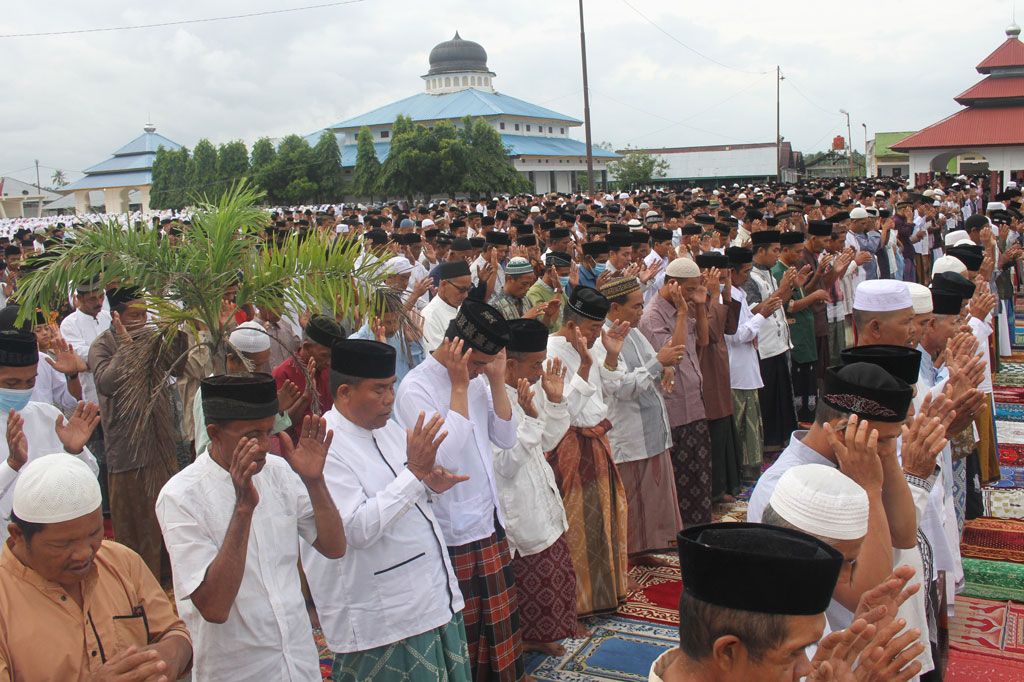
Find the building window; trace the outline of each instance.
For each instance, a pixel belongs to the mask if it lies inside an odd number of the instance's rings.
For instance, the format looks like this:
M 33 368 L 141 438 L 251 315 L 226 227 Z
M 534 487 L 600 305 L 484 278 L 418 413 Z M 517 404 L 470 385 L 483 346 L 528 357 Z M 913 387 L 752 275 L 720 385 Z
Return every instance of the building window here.
M 445 77 L 445 87 L 450 87 L 451 85 L 451 78 L 449 77 Z
M 515 131 L 519 131 L 520 129 L 520 125 L 519 123 L 515 123 L 514 125 L 514 129 Z
M 565 133 L 565 128 L 563 127 L 561 128 L 560 129 L 560 134 L 564 135 Z
M 531 132 L 531 126 L 530 124 L 526 124 L 526 132 Z
M 505 124 L 504 122 L 500 122 L 499 125 L 500 130 L 505 130 Z
M 462 78 L 462 85 L 464 86 L 468 86 L 469 84 L 469 82 L 468 77 L 464 76 Z
M 548 133 L 551 134 L 553 133 L 553 129 L 550 125 L 548 128 Z
M 391 133 L 387 130 L 382 130 L 380 134 L 381 139 L 388 139 L 390 134 Z

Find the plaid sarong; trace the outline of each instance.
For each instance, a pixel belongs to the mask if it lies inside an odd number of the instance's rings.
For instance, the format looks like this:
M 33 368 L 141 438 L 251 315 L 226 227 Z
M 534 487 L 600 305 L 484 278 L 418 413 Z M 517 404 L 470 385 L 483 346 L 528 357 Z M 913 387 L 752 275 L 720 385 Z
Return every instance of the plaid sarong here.
M 517 682 L 523 678 L 525 670 L 515 579 L 504 531 L 496 524 L 496 532 L 487 538 L 456 547 L 447 547 L 465 603 L 463 614 L 466 636 L 474 682 Z

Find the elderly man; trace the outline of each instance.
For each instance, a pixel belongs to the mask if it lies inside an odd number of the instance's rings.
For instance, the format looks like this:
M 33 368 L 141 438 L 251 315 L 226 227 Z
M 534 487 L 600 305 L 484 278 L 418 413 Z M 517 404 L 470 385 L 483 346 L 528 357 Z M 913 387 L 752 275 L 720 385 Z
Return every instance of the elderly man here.
M 449 325 L 455 318 L 459 308 L 466 299 L 473 285 L 470 267 L 464 259 L 456 259 L 441 264 L 437 269 L 439 283 L 436 294 L 422 311 L 423 321 L 423 342 L 428 353 L 435 351 L 443 341 Z
M 545 258 L 545 269 L 542 276 L 533 284 L 527 292 L 526 297 L 530 304 L 535 306 L 555 300 L 559 301 L 558 308 L 554 314 L 550 315 L 550 322 L 545 321 L 551 334 L 558 331 L 562 324 L 562 312 L 568 300 L 568 292 L 570 288 L 570 276 L 572 260 L 567 252 L 548 252 Z
M 533 267 L 526 258 L 515 257 L 510 259 L 505 269 L 506 277 L 503 287 L 491 297 L 489 304 L 500 312 L 506 320 L 510 320 L 524 317 L 530 309 L 526 295 L 536 280 Z
M 344 522 L 348 547 L 344 557 L 332 562 L 306 543 L 302 545 L 303 564 L 328 646 L 335 652 L 333 679 L 339 682 L 385 682 L 425 678 L 447 682 L 469 682 L 470 668 L 462 612 L 464 603 L 432 502 L 466 477 L 456 477 L 435 463 L 437 449 L 448 432 L 439 433 L 445 421 L 436 415 L 426 423 L 421 412 L 414 429 L 408 432 L 390 418 L 394 397 L 396 351 L 392 346 L 371 340 L 349 339 L 337 343 L 332 350 L 331 383 L 335 393 L 334 408 L 324 417 L 328 427 L 338 435 L 329 451 L 323 474 Z
M 292 356 L 272 371 L 278 390 L 282 390 L 288 381 L 296 386 L 305 410 L 287 431 L 293 442 L 299 438 L 298 427 L 301 423 L 302 417 L 322 414 L 330 409 L 331 403 L 329 384 L 330 350 L 334 342 L 345 338 L 345 332 L 337 321 L 325 315 L 314 315 L 309 318 L 303 333 L 303 341 L 297 354 Z M 307 381 L 307 373 L 313 377 L 314 385 L 310 387 Z M 320 409 L 314 411 L 314 400 Z
M 96 680 L 176 680 L 187 673 L 193 656 L 190 635 L 154 576 L 136 552 L 104 538 L 100 488 L 93 469 L 79 459 L 64 453 L 39 457 L 25 467 L 15 487 L 9 537 L 0 556 L 0 677 L 7 680 L 91 681 Z
M 177 607 L 195 637 L 195 682 L 222 680 L 235 675 L 251 679 L 268 673 L 278 680 L 311 682 L 320 679 L 318 658 L 309 636 L 308 619 L 298 574 L 299 536 L 311 543 L 326 556 L 336 559 L 345 553 L 345 532 L 323 477 L 324 463 L 332 438 L 322 419 L 305 417 L 299 441 L 293 446 L 287 435 L 281 437 L 281 457 L 268 457 L 269 437 L 278 413 L 277 388 L 269 374 L 211 376 L 201 382 L 201 400 L 210 443 L 191 464 L 168 481 L 156 501 L 156 511 L 172 564 Z

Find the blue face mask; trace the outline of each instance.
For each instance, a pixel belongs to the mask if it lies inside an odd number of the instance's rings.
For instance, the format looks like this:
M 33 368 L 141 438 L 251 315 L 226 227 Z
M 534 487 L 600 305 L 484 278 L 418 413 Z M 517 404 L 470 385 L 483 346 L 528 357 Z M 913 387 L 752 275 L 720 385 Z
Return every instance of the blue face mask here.
M 12 409 L 19 412 L 27 405 L 30 399 L 33 389 L 12 389 L 0 388 L 0 412 L 7 414 Z
M 569 288 L 570 276 L 559 276 L 559 281 L 562 289 L 564 290 Z
M 604 272 L 606 268 L 607 263 L 595 263 L 592 269 L 592 273 L 596 276 L 600 276 Z

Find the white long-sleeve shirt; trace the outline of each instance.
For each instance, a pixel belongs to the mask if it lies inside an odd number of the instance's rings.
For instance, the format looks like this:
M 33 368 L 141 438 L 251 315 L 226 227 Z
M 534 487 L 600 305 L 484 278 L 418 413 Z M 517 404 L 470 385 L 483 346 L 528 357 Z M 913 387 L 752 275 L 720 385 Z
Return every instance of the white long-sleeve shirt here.
M 442 626 L 465 606 L 434 509 L 428 489 L 406 466 L 406 432 L 393 420 L 373 431 L 361 428 L 334 409 L 323 416 L 334 436 L 324 469 L 325 481 L 345 526 L 347 553 L 339 559 L 327 559 L 307 543 L 302 543 L 302 562 L 328 646 L 337 653 L 361 651 L 392 643 Z M 436 498 L 453 494 L 451 489 Z
M 501 525 L 505 525 L 500 509 L 493 464 L 492 444 L 502 448 L 512 448 L 516 443 L 516 421 L 513 414 L 508 420 L 501 420 L 494 411 L 490 388 L 484 375 L 470 381 L 468 392 L 468 419 L 450 409 L 451 385 L 447 369 L 429 354 L 424 362 L 409 372 L 399 386 L 394 406 L 394 418 L 403 427 L 413 429 L 420 413 L 425 412 L 425 421 L 439 413 L 445 420 L 444 429 L 449 434 L 437 451 L 436 463 L 456 474 L 469 476 L 470 480 L 459 484 L 440 497 L 434 505 L 434 511 L 441 526 L 448 546 L 457 547 L 489 537 L 495 530 L 495 512 Z
M 435 295 L 421 312 L 423 319 L 423 342 L 425 350 L 429 353 L 438 348 L 444 340 L 450 322 L 454 319 L 458 312 L 458 308 L 451 306 L 438 295 Z
M 589 351 L 592 357 L 592 364 L 588 380 L 583 380 L 577 373 L 581 363 L 579 355 L 566 338 L 552 335 L 548 341 L 548 358 L 560 358 L 566 369 L 566 376 L 569 380 L 564 392 L 569 412 L 571 425 L 581 428 L 591 428 L 608 417 L 608 405 L 605 395 L 605 390 L 615 390 L 623 374 L 621 367 L 610 373 L 603 365 L 606 353 L 602 344 L 597 341 Z
M 60 325 L 61 335 L 71 346 L 77 355 L 87 362 L 90 347 L 92 343 L 101 333 L 109 328 L 111 324 L 111 315 L 105 307 L 95 318 L 77 310 L 64 319 Z M 99 404 L 92 372 L 88 371 L 80 374 L 84 400 Z
M 613 459 L 617 464 L 645 459 L 659 455 L 671 447 L 671 428 L 664 399 L 659 384 L 663 370 L 656 351 L 646 337 L 635 327 L 628 332 L 618 359 L 619 376 L 606 384 L 605 398 L 608 405 L 608 418 L 614 426 L 608 433 Z M 605 327 L 610 329 L 611 323 L 606 322 Z
M 758 339 L 761 327 L 766 320 L 762 314 L 753 314 L 746 300 L 746 292 L 732 285 L 731 291 L 732 299 L 740 302 L 740 312 L 736 332 L 725 336 L 729 356 L 731 388 L 743 390 L 761 389 L 764 385 L 761 376 L 758 350 L 754 346 L 754 341 Z
M 49 365 L 43 353 L 40 353 L 35 384 L 31 396 L 32 401 L 55 405 L 62 410 L 73 410 L 77 407 L 78 399 L 71 395 L 67 387 L 67 380 L 65 376 Z M 79 376 L 84 382 L 85 373 Z
M 551 404 L 538 382 L 533 388 L 538 417 L 527 416 L 518 401 L 518 391 L 516 387 L 506 385 L 506 393 L 511 403 L 517 426 L 517 442 L 511 449 L 492 446 L 500 505 L 505 522 L 509 546 L 513 556 L 527 556 L 538 553 L 550 547 L 568 528 L 565 511 L 553 472 L 543 453 L 555 448 L 569 428 L 569 417 L 566 400 Z

